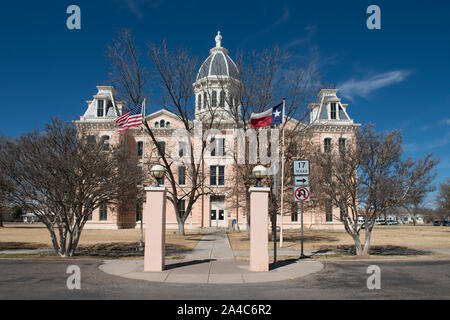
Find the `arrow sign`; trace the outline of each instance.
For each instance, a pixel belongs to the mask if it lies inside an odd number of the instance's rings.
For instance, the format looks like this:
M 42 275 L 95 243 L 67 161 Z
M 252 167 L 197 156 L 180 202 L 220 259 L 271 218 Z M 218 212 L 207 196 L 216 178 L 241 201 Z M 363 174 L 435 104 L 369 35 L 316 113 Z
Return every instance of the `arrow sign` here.
M 309 180 L 309 176 L 294 176 L 294 186 L 309 186 L 310 184 Z
M 294 187 L 294 200 L 298 202 L 309 202 L 310 200 L 310 187 Z

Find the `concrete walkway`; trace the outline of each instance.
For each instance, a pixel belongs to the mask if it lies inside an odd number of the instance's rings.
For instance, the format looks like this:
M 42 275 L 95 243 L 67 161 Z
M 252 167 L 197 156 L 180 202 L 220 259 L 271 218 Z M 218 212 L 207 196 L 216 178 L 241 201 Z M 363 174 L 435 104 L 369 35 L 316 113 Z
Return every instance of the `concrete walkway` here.
M 143 259 L 137 260 L 109 260 L 104 262 L 99 268 L 106 273 L 127 278 L 159 282 L 178 283 L 185 283 L 236 284 L 279 281 L 292 279 L 304 276 L 320 271 L 323 267 L 322 263 L 315 261 L 300 261 L 296 260 L 280 262 L 275 266 L 270 265 L 270 272 L 249 272 L 249 262 L 241 261 L 236 261 L 227 236 L 225 232 L 215 232 L 203 236 L 193 251 L 189 254 L 182 261 L 166 260 L 166 269 L 162 272 L 143 272 Z

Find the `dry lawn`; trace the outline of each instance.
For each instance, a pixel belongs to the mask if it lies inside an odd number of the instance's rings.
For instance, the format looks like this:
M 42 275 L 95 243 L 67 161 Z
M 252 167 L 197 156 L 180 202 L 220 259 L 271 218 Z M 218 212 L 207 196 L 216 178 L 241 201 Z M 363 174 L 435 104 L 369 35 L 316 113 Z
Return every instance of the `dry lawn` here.
M 4 228 L 0 228 L 0 250 L 11 249 L 52 249 L 49 232 L 43 224 L 38 223 L 33 225 L 19 224 L 6 224 Z M 125 250 L 130 247 L 138 246 L 140 237 L 140 229 L 101 230 L 85 229 L 82 233 L 79 244 L 78 249 L 83 250 Z M 166 250 L 179 251 L 192 250 L 202 237 L 203 231 L 192 231 L 186 230 L 186 236 L 179 236 L 174 230 L 168 230 L 166 234 Z
M 390 247 L 388 246 L 403 247 L 414 250 L 445 249 L 450 249 L 450 227 L 426 226 L 376 226 L 372 233 L 371 246 Z M 343 230 L 310 230 L 304 229 L 304 251 L 332 250 L 344 246 L 353 246 L 353 239 Z M 295 250 L 300 250 L 300 230 L 283 230 L 283 248 Z M 249 240 L 247 239 L 245 231 L 240 232 L 233 232 L 228 234 L 233 250 L 249 250 Z M 362 242 L 364 242 L 365 233 L 363 229 L 361 233 Z M 270 241 L 272 240 L 270 235 Z

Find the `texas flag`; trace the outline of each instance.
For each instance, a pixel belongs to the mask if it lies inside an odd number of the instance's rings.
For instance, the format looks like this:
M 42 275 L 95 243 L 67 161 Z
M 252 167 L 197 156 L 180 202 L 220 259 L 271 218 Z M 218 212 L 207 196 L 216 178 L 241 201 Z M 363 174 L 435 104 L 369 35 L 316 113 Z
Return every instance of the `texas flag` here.
M 251 116 L 251 128 L 267 127 L 268 126 L 274 125 L 281 124 L 283 120 L 283 105 L 282 103 L 265 111 L 260 113 L 252 113 Z

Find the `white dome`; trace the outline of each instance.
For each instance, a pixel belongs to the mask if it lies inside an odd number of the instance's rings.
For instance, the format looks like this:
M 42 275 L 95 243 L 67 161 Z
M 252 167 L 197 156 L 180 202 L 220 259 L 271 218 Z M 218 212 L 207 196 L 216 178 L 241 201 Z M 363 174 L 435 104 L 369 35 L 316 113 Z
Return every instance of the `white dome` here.
M 239 72 L 237 67 L 233 60 L 228 56 L 228 50 L 220 46 L 222 37 L 221 37 L 219 32 L 216 38 L 216 47 L 210 50 L 210 55 L 204 62 L 200 68 L 197 77 L 196 81 L 209 76 L 228 76 L 239 80 Z

